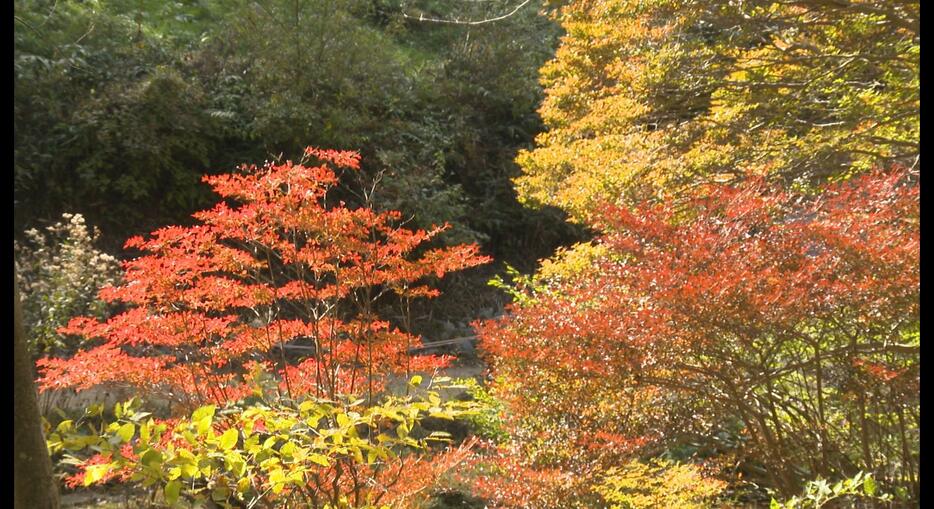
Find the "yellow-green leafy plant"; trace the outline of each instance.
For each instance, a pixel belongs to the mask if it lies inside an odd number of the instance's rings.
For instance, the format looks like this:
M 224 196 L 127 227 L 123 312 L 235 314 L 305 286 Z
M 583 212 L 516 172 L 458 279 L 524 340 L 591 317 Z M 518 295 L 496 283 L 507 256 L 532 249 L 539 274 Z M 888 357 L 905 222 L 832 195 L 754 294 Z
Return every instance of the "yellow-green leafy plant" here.
M 260 397 L 248 403 L 202 406 L 184 418 L 163 420 L 141 410 L 138 399 L 114 406 L 113 420 L 104 419 L 101 405 L 90 409 L 82 419 L 61 421 L 48 435 L 48 445 L 52 455 L 64 455 L 63 463 L 76 465 L 78 470 L 66 478 L 69 486 L 101 484 L 114 479 L 148 488 L 155 499 L 171 507 L 188 507 L 211 502 L 221 507 L 289 507 L 334 508 L 408 507 L 423 496 L 426 490 L 439 476 L 468 457 L 470 442 L 440 450 L 439 445 L 451 444 L 450 434 L 440 431 L 429 432 L 419 425 L 427 417 L 451 420 L 475 413 L 479 405 L 473 402 L 442 401 L 436 389 L 439 378 L 419 397 L 387 397 L 377 404 L 367 405 L 364 399 L 336 401 L 313 397 L 296 404 L 269 401 Z M 94 453 L 87 461 L 76 458 L 90 451 Z M 416 375 L 410 383 L 419 385 L 422 378 Z
M 859 472 L 853 477 L 840 480 L 832 485 L 825 479 L 818 479 L 808 483 L 803 494 L 781 502 L 773 498 L 770 503 L 770 509 L 820 509 L 832 501 L 849 500 L 876 500 L 882 502 L 888 502 L 894 499 L 891 494 L 879 493 L 877 482 L 871 473 Z
M 633 460 L 620 467 L 614 467 L 607 471 L 603 480 L 594 490 L 603 497 L 611 509 L 648 509 L 665 507 L 687 509 L 701 509 L 710 507 L 711 502 L 723 491 L 726 483 L 705 476 L 698 466 L 688 463 L 677 463 L 661 459 L 654 459 L 646 461 Z

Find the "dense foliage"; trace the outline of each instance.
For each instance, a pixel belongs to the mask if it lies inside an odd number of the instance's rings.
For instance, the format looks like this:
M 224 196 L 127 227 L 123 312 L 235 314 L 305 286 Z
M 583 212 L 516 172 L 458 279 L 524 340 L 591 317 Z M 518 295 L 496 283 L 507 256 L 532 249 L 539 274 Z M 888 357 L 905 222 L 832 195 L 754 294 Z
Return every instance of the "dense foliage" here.
M 390 397 L 377 405 L 365 406 L 362 401 L 338 401 L 310 398 L 295 406 L 264 402 L 262 385 L 255 386 L 259 398 L 250 404 L 223 407 L 205 406 L 180 419 L 154 419 L 149 412 L 140 411 L 137 400 L 115 405 L 115 420 L 108 422 L 94 411 L 76 421 L 63 420 L 49 436 L 49 447 L 53 454 L 66 453 L 65 460 L 80 464 L 78 471 L 65 480 L 70 486 L 99 484 L 114 480 L 136 483 L 148 488 L 167 506 L 178 507 L 210 501 L 222 507 L 281 507 L 338 508 L 407 507 L 426 497 L 422 490 L 466 457 L 471 444 L 467 443 L 431 455 L 433 444 L 450 442 L 447 432 L 425 433 L 418 424 L 428 417 L 453 418 L 471 413 L 473 404 L 461 402 L 440 402 L 437 392 L 429 391 L 423 399 Z M 71 455 L 95 451 L 86 461 Z
M 228 201 L 194 215 L 200 223 L 189 227 L 167 227 L 155 231 L 150 239 L 131 238 L 126 247 L 141 249 L 145 254 L 125 263 L 124 283 L 101 290 L 102 300 L 127 304 L 129 308 L 103 321 L 93 317 L 76 317 L 60 332 L 104 341 L 71 357 L 40 359 L 40 387 L 86 389 L 105 382 L 129 384 L 141 391 L 186 407 L 239 400 L 253 389 L 246 383 L 260 366 L 277 362 L 284 392 L 291 398 L 309 394 L 332 398 L 340 394 L 367 394 L 368 400 L 385 386 L 390 375 L 443 366 L 446 359 L 432 356 L 410 357 L 409 350 L 421 340 L 379 318 L 379 306 L 391 294 L 405 307 L 411 299 L 438 296 L 425 280 L 487 262 L 474 244 L 417 251 L 445 228 L 413 231 L 393 225 L 401 215 L 365 207 L 350 209 L 328 195 L 339 179 L 330 166 L 357 172 L 360 163 L 358 154 L 307 148 L 305 157 L 322 161 L 318 166 L 288 163 L 243 168 L 243 172 L 205 178 Z M 298 339 L 310 344 L 311 355 L 297 364 L 288 362 L 285 344 Z
M 36 355 L 48 447 L 69 490 L 120 482 L 147 493 L 150 503 L 181 507 L 429 507 L 566 508 L 915 506 L 920 492 L 920 8 L 918 0 L 301 0 L 15 0 L 14 5 L 14 248 L 27 334 Z M 29 359 L 17 364 L 17 389 L 31 396 Z M 444 388 L 434 375 L 441 371 L 470 378 Z M 116 390 L 137 398 L 107 411 Z M 114 253 L 126 237 L 121 276 Z
M 123 305 L 122 311 L 103 319 L 78 316 L 59 332 L 83 337 L 88 345 L 70 357 L 40 359 L 40 390 L 67 388 L 85 390 L 104 384 L 130 385 L 151 407 L 169 402 L 169 416 L 191 415 L 191 419 L 152 420 L 150 414 L 121 404 L 114 409 L 115 422 L 88 422 L 90 434 L 77 433 L 73 419 L 60 422 L 49 438 L 50 450 L 79 452 L 88 457 L 68 459 L 80 467 L 68 483 L 87 485 L 115 478 L 154 489 L 170 507 L 186 499 L 252 506 L 301 503 L 314 507 L 390 507 L 416 496 L 436 477 L 466 457 L 469 445 L 432 457 L 413 455 L 411 449 L 426 449 L 429 440 L 448 440 L 444 432 L 413 438 L 408 435 L 424 417 L 451 419 L 468 412 L 474 404 L 455 401 L 443 402 L 434 391 L 417 400 L 386 395 L 389 382 L 416 371 L 432 371 L 448 363 L 450 357 L 411 354 L 421 339 L 398 328 L 410 322 L 405 314 L 396 326 L 378 316 L 392 304 L 408 309 L 410 300 L 439 295 L 428 283 L 444 274 L 488 262 L 475 245 L 429 248 L 424 246 L 445 227 L 414 231 L 396 226 L 401 214 L 364 207 L 350 208 L 332 198 L 338 170 L 359 171 L 359 154 L 307 148 L 302 162 L 242 167 L 241 172 L 205 178 L 226 201 L 196 214 L 197 225 L 160 228 L 148 239 L 133 237 L 126 245 L 145 254 L 124 263 L 123 283 L 102 288 L 100 298 Z M 286 349 L 298 341 L 311 353 L 296 360 Z M 422 379 L 417 374 L 410 379 L 416 390 Z M 212 420 L 219 405 L 224 421 Z
M 444 236 L 450 243 L 480 241 L 496 255 L 527 266 L 573 235 L 555 211 L 534 212 L 519 205 L 509 179 L 519 173 L 513 157 L 539 131 L 537 69 L 552 52 L 558 29 L 534 9 L 525 9 L 500 23 L 470 27 L 412 21 L 402 15 L 419 13 L 437 17 L 483 13 L 493 6 L 471 4 L 345 1 L 183 2 L 104 0 L 88 2 L 18 0 L 15 4 L 14 32 L 15 216 L 18 232 L 66 212 L 79 212 L 102 229 L 108 249 L 115 251 L 122 239 L 168 224 L 186 221 L 189 214 L 211 202 L 209 189 L 199 183 L 202 175 L 225 171 L 244 161 L 257 164 L 278 158 L 298 160 L 297 148 L 309 144 L 362 151 L 368 181 L 383 175 L 377 205 L 384 210 L 400 210 L 420 227 L 447 222 L 453 226 Z
M 857 1 L 691 0 L 656 1 L 615 0 L 606 2 L 570 2 L 555 12 L 567 32 L 554 59 L 541 69 L 547 95 L 540 111 L 548 129 L 536 138 L 536 149 L 519 154 L 523 175 L 515 181 L 521 198 L 530 203 L 558 205 L 583 222 L 592 219 L 602 202 L 636 203 L 643 199 L 674 198 L 699 180 L 733 181 L 752 174 L 806 186 L 896 163 L 910 166 L 919 162 L 920 52 L 919 2 Z
M 876 172 L 807 197 L 755 181 L 736 187 L 715 186 L 695 193 L 687 203 L 604 209 L 600 243 L 607 252 L 590 274 L 545 284 L 510 316 L 481 326 L 482 342 L 500 378 L 499 391 L 513 415 L 520 456 L 529 458 L 532 466 L 570 472 L 588 480 L 630 456 L 668 448 L 705 456 L 726 455 L 742 473 L 791 497 L 807 479 L 849 476 L 858 470 L 872 473 L 882 484 L 906 496 L 917 497 L 919 486 L 919 191 L 916 172 Z

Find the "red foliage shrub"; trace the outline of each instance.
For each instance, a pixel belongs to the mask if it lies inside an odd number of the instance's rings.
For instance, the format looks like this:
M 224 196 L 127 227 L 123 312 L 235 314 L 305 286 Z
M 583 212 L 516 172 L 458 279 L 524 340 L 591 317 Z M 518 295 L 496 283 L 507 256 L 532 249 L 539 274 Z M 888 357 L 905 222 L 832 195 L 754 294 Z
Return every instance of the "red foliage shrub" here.
M 382 387 L 390 375 L 443 366 L 449 359 L 442 357 L 410 358 L 409 348 L 419 345 L 419 339 L 379 318 L 375 305 L 390 294 L 401 300 L 438 295 L 428 284 L 432 278 L 487 262 L 474 244 L 424 250 L 423 246 L 446 228 L 413 231 L 395 225 L 401 215 L 396 212 L 380 212 L 368 207 L 350 208 L 328 195 L 340 179 L 332 166 L 355 171 L 359 166 L 359 154 L 308 148 L 305 156 L 322 161 L 317 165 L 287 163 L 242 168 L 242 172 L 204 178 L 225 201 L 193 215 L 200 223 L 190 227 L 172 226 L 156 230 L 147 240 L 136 236 L 125 244 L 145 254 L 124 264 L 124 284 L 101 290 L 101 299 L 126 303 L 128 309 L 104 321 L 84 317 L 74 319 L 60 332 L 100 340 L 101 344 L 67 359 L 40 359 L 41 389 L 68 387 L 83 389 L 105 382 L 130 384 L 187 406 L 241 399 L 252 390 L 243 382 L 251 361 L 277 362 L 285 393 L 293 397 L 304 393 L 333 398 L 337 393 L 370 394 Z M 313 355 L 297 365 L 290 364 L 280 348 L 299 337 L 313 345 Z
M 599 240 L 609 253 L 592 273 L 554 283 L 507 317 L 480 325 L 481 344 L 501 381 L 499 389 L 513 416 L 514 431 L 524 445 L 523 453 L 566 471 L 582 468 L 595 453 L 606 458 L 631 454 L 632 448 L 588 447 L 602 437 L 621 435 L 651 452 L 655 446 L 711 437 L 721 430 L 739 428 L 747 460 L 764 465 L 770 483 L 789 494 L 796 494 L 803 478 L 838 475 L 859 468 L 893 484 L 910 488 L 918 481 L 919 269 L 919 188 L 916 175 L 904 170 L 882 171 L 825 187 L 819 195 L 807 196 L 784 191 L 756 179 L 737 187 L 713 186 L 698 191 L 684 203 L 605 208 L 600 225 L 605 233 Z

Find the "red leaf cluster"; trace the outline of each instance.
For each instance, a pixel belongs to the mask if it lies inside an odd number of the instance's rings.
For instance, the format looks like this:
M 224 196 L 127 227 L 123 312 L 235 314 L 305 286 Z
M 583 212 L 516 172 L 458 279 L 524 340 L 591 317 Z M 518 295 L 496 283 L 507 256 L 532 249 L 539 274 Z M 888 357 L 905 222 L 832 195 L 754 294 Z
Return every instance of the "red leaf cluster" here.
M 171 226 L 156 230 L 147 238 L 133 237 L 125 245 L 144 254 L 124 264 L 124 284 L 101 290 L 101 299 L 127 304 L 124 311 L 102 322 L 86 317 L 75 318 L 61 332 L 98 340 L 101 344 L 67 359 L 41 359 L 39 363 L 41 389 L 71 387 L 82 390 L 102 382 L 126 383 L 144 388 L 188 405 L 234 400 L 250 392 L 243 382 L 249 361 L 277 361 L 287 390 L 333 397 L 336 393 L 372 391 L 382 386 L 390 375 L 444 365 L 449 359 L 434 357 L 411 359 L 408 350 L 421 340 L 379 319 L 376 304 L 395 294 L 396 299 L 436 296 L 429 284 L 433 278 L 488 262 L 475 244 L 433 249 L 422 248 L 447 227 L 412 231 L 395 225 L 401 215 L 365 207 L 351 208 L 329 199 L 329 193 L 338 183 L 338 176 L 328 165 L 358 170 L 359 154 L 308 147 L 305 154 L 323 162 L 316 166 L 289 162 L 242 168 L 241 172 L 204 178 L 225 201 L 193 215 L 200 222 L 193 226 Z M 296 365 L 289 363 L 279 348 L 299 338 L 312 347 L 312 357 Z
M 680 203 L 645 204 L 633 209 L 608 205 L 600 215 L 603 234 L 598 240 L 608 252 L 595 270 L 572 280 L 555 282 L 505 317 L 479 325 L 481 344 L 501 381 L 499 389 L 513 416 L 514 433 L 526 443 L 524 454 L 549 455 L 548 464 L 570 469 L 578 455 L 607 454 L 603 441 L 650 445 L 684 436 L 702 436 L 735 419 L 743 420 L 756 457 L 769 466 L 783 489 L 796 490 L 789 464 L 812 464 L 826 472 L 855 462 L 870 472 L 878 455 L 868 433 L 861 449 L 849 443 L 860 430 L 895 425 L 866 417 L 870 404 L 878 412 L 901 412 L 917 401 L 918 347 L 905 340 L 919 324 L 919 187 L 916 173 L 893 168 L 824 187 L 819 195 L 796 194 L 754 179 L 736 187 L 709 186 Z M 900 381 L 895 391 L 883 390 L 852 372 L 855 365 L 882 382 Z M 855 429 L 831 428 L 831 411 Z M 558 444 L 577 444 L 572 450 L 557 455 Z

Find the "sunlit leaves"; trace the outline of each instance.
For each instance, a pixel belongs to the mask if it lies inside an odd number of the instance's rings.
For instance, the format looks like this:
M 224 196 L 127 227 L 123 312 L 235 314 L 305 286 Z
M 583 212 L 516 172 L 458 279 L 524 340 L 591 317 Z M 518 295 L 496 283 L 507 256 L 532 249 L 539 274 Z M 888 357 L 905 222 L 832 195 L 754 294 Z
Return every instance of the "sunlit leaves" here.
M 304 400 L 297 408 L 276 404 L 218 408 L 212 405 L 197 408 L 189 417 L 169 422 L 147 422 L 150 432 L 125 440 L 124 428 L 134 426 L 137 401 L 120 405 L 124 417 L 108 425 L 103 433 L 97 435 L 90 421 L 60 425 L 49 446 L 56 440 L 67 452 L 96 452 L 86 461 L 75 461 L 80 471 L 68 479 L 69 484 L 95 485 L 115 477 L 157 487 L 170 507 L 183 499 L 198 501 L 205 494 L 217 502 L 238 503 L 284 500 L 299 492 L 328 493 L 327 497 L 390 495 L 386 500 L 404 499 L 434 479 L 422 457 L 431 444 L 448 436 L 440 431 L 418 439 L 409 434 L 424 418 L 440 412 L 453 416 L 469 415 L 477 411 L 477 404 L 459 401 L 441 402 L 436 392 L 428 391 L 426 400 L 390 397 L 368 408 L 352 401 Z M 438 456 L 439 473 L 464 459 L 469 444 Z M 342 480 L 341 472 L 369 480 L 361 484 Z M 413 469 L 403 480 L 398 476 L 401 468 Z
M 738 421 L 745 427 L 735 443 L 749 442 L 742 453 L 769 467 L 765 481 L 791 496 L 806 479 L 793 466 L 812 464 L 843 475 L 848 464 L 886 466 L 887 482 L 910 487 L 918 459 L 917 421 L 920 362 L 916 336 L 919 320 L 919 192 L 917 172 L 895 167 L 824 187 L 816 194 L 793 193 L 754 178 L 739 186 L 712 185 L 683 196 L 681 204 L 644 202 L 634 207 L 604 207 L 598 217 L 606 234 L 596 239 L 600 249 L 589 266 L 536 281 L 525 290 L 529 297 L 512 308 L 512 314 L 480 325 L 481 344 L 498 375 L 497 392 L 506 404 L 524 461 L 579 473 L 652 445 L 660 447 L 685 435 L 708 437 Z
M 409 349 L 420 344 L 420 339 L 391 326 L 373 313 L 375 305 L 391 297 L 406 299 L 439 295 L 430 285 L 445 274 L 488 262 L 475 244 L 432 249 L 427 246 L 446 226 L 414 231 L 396 226 L 400 214 L 329 203 L 327 198 L 340 179 L 329 164 L 352 171 L 360 166 L 357 153 L 307 148 L 305 157 L 323 162 L 317 166 L 288 162 L 243 168 L 237 173 L 205 177 L 217 193 L 230 200 L 195 215 L 198 225 L 161 227 L 146 238 L 138 237 L 127 240 L 126 247 L 141 251 L 143 255 L 125 263 L 124 284 L 102 290 L 102 299 L 131 305 L 128 309 L 103 321 L 81 316 L 60 331 L 105 343 L 66 359 L 45 358 L 39 361 L 41 389 L 74 387 L 81 390 L 103 382 L 123 382 L 181 404 L 235 401 L 255 392 L 248 366 L 260 359 L 279 360 L 274 349 L 300 338 L 317 345 L 304 361 L 279 366 L 283 392 L 291 397 L 303 394 L 371 393 L 384 387 L 388 375 L 444 366 L 449 358 L 428 356 L 411 359 Z
M 848 178 L 890 164 L 917 165 L 920 124 L 919 2 L 898 3 L 870 0 L 855 5 L 826 2 L 732 2 L 685 0 L 649 2 L 630 0 L 604 2 L 563 2 L 553 13 L 567 30 L 554 59 L 540 69 L 547 96 L 539 110 L 548 129 L 537 137 L 535 149 L 520 152 L 517 159 L 524 173 L 514 181 L 520 198 L 530 204 L 558 206 L 588 225 L 598 219 L 603 202 L 633 204 L 645 199 L 675 199 L 698 182 L 741 180 L 750 176 L 764 176 L 806 187 L 828 179 Z

